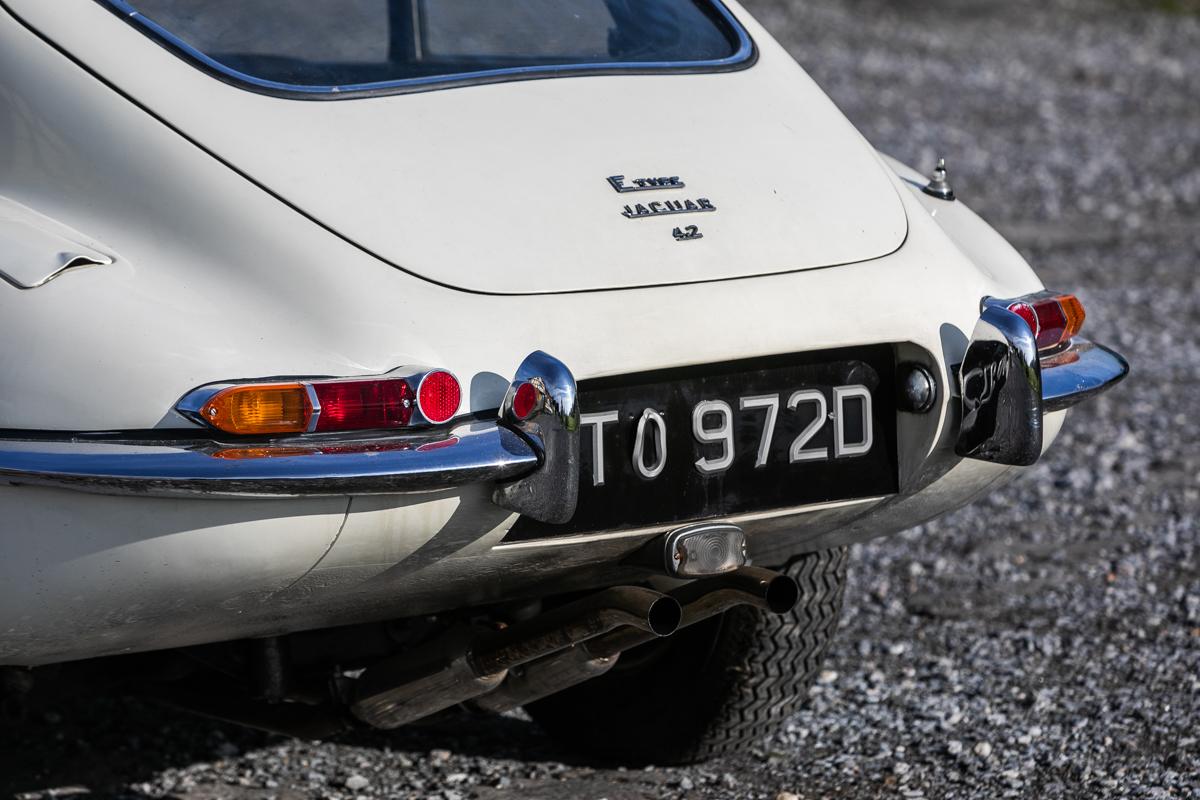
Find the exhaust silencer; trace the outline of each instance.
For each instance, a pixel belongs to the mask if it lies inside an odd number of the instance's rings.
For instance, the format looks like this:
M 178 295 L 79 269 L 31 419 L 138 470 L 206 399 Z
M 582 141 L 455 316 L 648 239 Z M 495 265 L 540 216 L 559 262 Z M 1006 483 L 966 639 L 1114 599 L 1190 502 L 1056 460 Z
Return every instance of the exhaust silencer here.
M 499 631 L 443 639 L 368 668 L 358 680 L 350 710 L 358 719 L 374 727 L 389 729 L 413 722 L 493 690 L 505 680 L 509 670 L 559 652 L 618 629 L 634 628 L 648 640 L 673 633 L 680 623 L 682 611 L 678 601 L 667 595 L 640 587 L 613 587 Z
M 616 664 L 621 653 L 656 638 L 644 630 L 631 627 L 624 627 L 587 641 L 577 646 L 512 670 L 498 688 L 473 700 L 472 705 L 483 710 L 502 712 L 539 700 L 606 672 Z M 778 615 L 789 612 L 799 599 L 799 590 L 794 580 L 778 572 L 754 567 L 742 567 L 731 572 L 693 581 L 671 592 L 670 596 L 682 605 L 682 617 L 678 627 L 682 629 L 739 605 L 751 605 Z
M 470 700 L 470 705 L 475 708 L 496 713 L 501 713 L 541 699 L 605 673 L 617 663 L 619 655 L 600 657 L 593 656 L 583 644 L 511 670 L 498 689 Z

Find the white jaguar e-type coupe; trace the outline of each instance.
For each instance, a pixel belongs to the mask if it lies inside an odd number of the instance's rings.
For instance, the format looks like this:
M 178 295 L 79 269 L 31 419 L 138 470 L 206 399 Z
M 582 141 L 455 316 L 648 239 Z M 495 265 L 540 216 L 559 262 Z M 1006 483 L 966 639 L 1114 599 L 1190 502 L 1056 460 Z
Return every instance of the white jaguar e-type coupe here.
M 801 702 L 838 621 L 849 544 L 907 528 L 964 504 L 1031 465 L 1054 439 L 1070 406 L 1124 377 L 1120 356 L 1079 336 L 1085 310 L 1073 295 L 1047 291 L 1017 252 L 955 198 L 945 168 L 926 177 L 875 152 L 764 29 L 731 0 L 0 0 L 0 662 L 7 709 L 31 709 L 71 688 L 137 690 L 182 708 L 278 731 L 321 737 L 359 726 L 389 729 L 459 707 L 486 713 L 524 705 L 538 722 L 582 748 L 629 760 L 685 761 L 728 750 L 767 732 Z

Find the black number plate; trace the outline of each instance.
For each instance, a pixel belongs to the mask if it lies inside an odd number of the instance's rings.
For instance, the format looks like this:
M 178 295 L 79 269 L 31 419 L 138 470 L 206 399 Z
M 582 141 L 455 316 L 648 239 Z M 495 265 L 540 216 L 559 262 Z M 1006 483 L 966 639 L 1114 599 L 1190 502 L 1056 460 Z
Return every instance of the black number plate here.
M 887 495 L 897 492 L 896 415 L 894 396 L 894 351 L 890 344 L 643 373 L 580 383 L 582 413 L 580 497 L 576 515 L 569 524 L 557 526 L 521 519 L 506 538 L 513 540 L 686 521 L 853 498 Z

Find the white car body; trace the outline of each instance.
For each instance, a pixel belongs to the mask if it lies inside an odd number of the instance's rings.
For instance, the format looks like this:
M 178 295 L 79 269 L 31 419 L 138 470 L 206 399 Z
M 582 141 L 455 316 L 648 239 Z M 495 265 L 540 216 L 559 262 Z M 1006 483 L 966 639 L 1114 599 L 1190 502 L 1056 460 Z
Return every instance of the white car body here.
M 961 417 L 957 375 L 986 297 L 1016 298 L 1044 288 L 1024 259 L 964 205 L 923 194 L 926 177 L 875 153 L 783 49 L 735 1 L 726 4 L 755 42 L 758 60 L 747 69 L 697 74 L 615 74 L 514 81 L 331 102 L 307 102 L 247 91 L 197 69 L 92 0 L 2 0 L 0 9 L 0 217 L 11 240 L 28 227 L 94 262 L 55 273 L 61 262 L 10 267 L 0 287 L 0 429 L 10 432 L 150 431 L 195 426 L 173 409 L 188 391 L 213 382 L 283 375 L 373 376 L 405 364 L 438 365 L 463 381 L 462 414 L 494 414 L 525 355 L 542 349 L 563 362 L 580 379 L 885 342 L 930 354 L 940 392 L 931 414 L 900 414 L 899 493 L 736 515 L 756 563 L 899 531 L 969 502 L 1020 469 L 954 455 Z M 494 504 L 489 483 L 427 493 L 254 498 L 147 496 L 81 490 L 27 478 L 0 465 L 0 664 L 28 666 L 416 615 L 613 584 L 618 562 L 678 523 L 558 538 L 504 541 L 519 515 Z M 608 176 L 683 176 L 687 196 L 709 198 L 717 212 L 655 220 L 626 219 Z M 668 234 L 680 221 L 701 225 L 705 239 L 681 243 Z M 1042 446 L 1050 446 L 1067 411 L 1046 411 Z

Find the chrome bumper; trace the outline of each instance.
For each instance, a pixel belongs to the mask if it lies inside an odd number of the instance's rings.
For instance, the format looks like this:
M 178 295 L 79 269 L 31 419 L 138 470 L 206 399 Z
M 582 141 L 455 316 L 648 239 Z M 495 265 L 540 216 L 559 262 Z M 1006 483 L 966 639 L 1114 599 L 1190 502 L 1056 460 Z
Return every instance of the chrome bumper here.
M 1006 465 L 1027 466 L 1036 462 L 1042 453 L 1043 413 L 1064 410 L 1115 385 L 1128 374 L 1129 366 L 1125 359 L 1110 349 L 1077 337 L 1061 352 L 1040 358 L 1032 330 L 1022 318 L 1004 307 L 985 303 L 959 371 L 962 419 L 955 450 L 958 455 Z
M 451 489 L 470 484 L 494 484 L 493 503 L 542 522 L 561 523 L 571 520 L 577 504 L 579 466 L 579 410 L 576 382 L 566 365 L 539 351 L 523 361 L 495 420 L 465 423 L 435 431 L 329 437 L 309 435 L 259 442 L 234 442 L 203 438 L 124 439 L 108 436 L 42 437 L 0 436 L 0 483 L 60 487 L 106 494 L 240 498 L 419 493 Z M 1042 453 L 1042 414 L 1064 409 L 1115 384 L 1129 372 L 1121 356 L 1099 345 L 1077 339 L 1063 352 L 1040 360 L 1030 328 L 1019 316 L 1001 307 L 986 306 L 978 322 L 960 370 L 962 422 L 955 450 L 961 456 L 1012 465 L 1032 465 Z M 541 389 L 542 404 L 524 421 L 514 417 L 511 404 L 516 386 L 531 381 Z
M 1048 360 L 1042 359 L 1041 370 L 1043 410 L 1049 412 L 1063 410 L 1104 391 L 1126 377 L 1129 371 L 1129 365 L 1123 357 L 1106 347 L 1084 340 L 1076 339 L 1068 349 Z
M 495 421 L 465 423 L 435 431 L 329 437 L 308 435 L 260 442 L 236 442 L 191 438 L 126 439 L 102 436 L 0 438 L 0 483 L 51 486 L 105 494 L 231 498 L 287 498 L 305 496 L 423 493 L 482 483 L 496 483 L 493 499 L 500 506 L 548 522 L 564 522 L 574 514 L 578 482 L 578 407 L 574 377 L 560 361 L 538 351 L 523 362 Z M 514 388 L 524 381 L 537 382 L 545 400 L 526 420 L 518 420 L 510 414 Z

